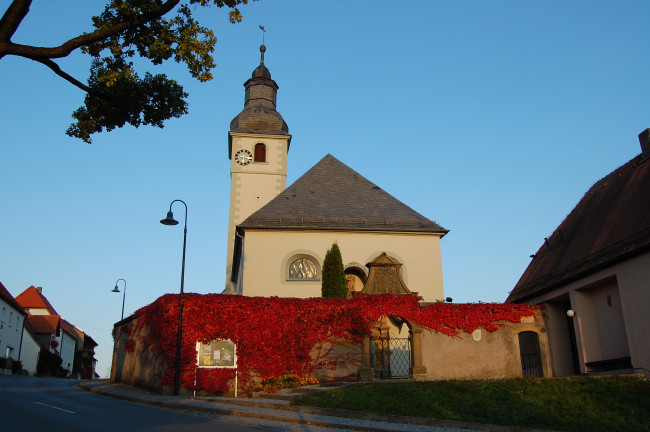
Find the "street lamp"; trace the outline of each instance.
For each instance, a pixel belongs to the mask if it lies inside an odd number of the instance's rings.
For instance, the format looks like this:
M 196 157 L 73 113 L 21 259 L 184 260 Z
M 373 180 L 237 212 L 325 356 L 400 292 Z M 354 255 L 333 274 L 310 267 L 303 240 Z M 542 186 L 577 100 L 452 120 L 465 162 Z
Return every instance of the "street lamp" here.
M 180 223 L 173 218 L 172 208 L 173 202 L 181 202 L 185 207 L 185 221 L 183 245 L 182 265 L 179 304 L 179 319 L 177 341 L 177 346 L 175 367 L 174 388 L 174 395 L 179 395 L 180 358 L 182 337 L 183 305 L 184 279 L 186 242 L 187 232 L 187 206 L 185 202 L 181 200 L 175 200 L 170 203 L 170 208 L 165 219 L 161 219 L 160 223 L 166 225 L 176 225 Z
M 111 292 L 119 293 L 120 291 L 118 287 L 118 283 L 120 280 L 124 282 L 123 302 L 122 307 L 122 313 L 121 318 L 123 321 L 124 317 L 124 309 L 125 301 L 126 287 L 126 283 L 125 279 L 118 279 L 115 284 L 115 286 L 114 288 Z

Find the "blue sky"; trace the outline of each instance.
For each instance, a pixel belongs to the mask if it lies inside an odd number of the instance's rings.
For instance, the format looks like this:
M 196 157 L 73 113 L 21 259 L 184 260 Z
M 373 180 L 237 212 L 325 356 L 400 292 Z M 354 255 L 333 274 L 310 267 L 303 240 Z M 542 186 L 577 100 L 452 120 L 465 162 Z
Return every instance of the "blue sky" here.
M 244 21 L 234 26 L 226 22 L 226 12 L 216 8 L 195 11 L 217 36 L 215 80 L 205 84 L 196 83 L 180 65 L 142 66 L 181 81 L 189 93 L 189 115 L 170 121 L 164 129 L 131 127 L 94 136 L 91 146 L 65 136 L 72 111 L 81 105 L 84 94 L 36 62 L 7 56 L 0 61 L 0 280 L 15 297 L 31 285 L 39 286 L 60 314 L 98 340 L 98 372 L 105 377 L 110 366 L 113 323 L 120 319 L 122 296 L 110 292 L 118 277 L 127 280 L 125 315 L 165 294 L 179 292 L 183 228 L 160 225 L 172 199 L 183 199 L 189 206 L 185 289 L 189 292 L 220 292 L 224 284 L 229 193 L 229 162 L 227 152 L 229 122 L 243 108 L 243 85 L 259 62 L 260 24 L 266 26 L 266 63 L 279 86 L 278 107 L 293 135 L 288 164 L 289 185 L 328 152 L 419 212 L 451 231 L 442 241 L 445 293 L 457 302 L 504 301 L 539 247 L 593 183 L 640 152 L 637 134 L 650 126 L 650 4 L 647 0 L 611 1 L 428 1 L 396 2 L 264 0 L 242 7 Z M 35 3 L 13 42 L 51 47 L 90 28 L 90 16 L 102 10 L 102 1 L 55 0 Z M 58 62 L 63 69 L 85 82 L 90 59 L 76 53 Z M 182 205 L 173 210 L 182 219 Z

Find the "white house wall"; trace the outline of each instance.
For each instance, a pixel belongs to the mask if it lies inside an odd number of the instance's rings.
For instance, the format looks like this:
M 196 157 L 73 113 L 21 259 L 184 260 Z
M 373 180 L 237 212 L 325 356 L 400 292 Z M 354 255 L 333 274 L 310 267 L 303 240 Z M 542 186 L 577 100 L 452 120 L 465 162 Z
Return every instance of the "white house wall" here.
M 23 329 L 23 333 L 21 351 L 21 360 L 23 369 L 27 371 L 31 375 L 35 375 L 37 371 L 37 365 L 40 352 L 40 346 L 27 330 Z
M 76 342 L 74 338 L 65 332 L 61 331 L 62 336 L 60 342 L 60 355 L 62 359 L 62 367 L 70 372 L 72 371 Z
M 409 234 L 404 233 L 323 231 L 247 230 L 245 234 L 243 264 L 243 273 L 240 277 L 243 295 L 254 296 L 272 296 L 305 298 L 321 296 L 321 280 L 297 281 L 288 279 L 287 269 L 296 255 L 308 255 L 314 257 L 321 268 L 327 251 L 335 241 L 340 248 L 344 265 L 351 263 L 357 263 L 363 266 L 384 252 L 393 257 L 403 264 L 401 268 L 402 278 L 411 291 L 417 292 L 426 301 L 443 300 L 444 296 L 440 247 L 440 235 L 424 233 Z
M 10 305 L 0 298 L 0 357 L 5 357 L 7 353 L 7 348 L 9 347 L 13 349 L 13 354 L 11 357 L 16 360 L 18 359 L 24 316 Z

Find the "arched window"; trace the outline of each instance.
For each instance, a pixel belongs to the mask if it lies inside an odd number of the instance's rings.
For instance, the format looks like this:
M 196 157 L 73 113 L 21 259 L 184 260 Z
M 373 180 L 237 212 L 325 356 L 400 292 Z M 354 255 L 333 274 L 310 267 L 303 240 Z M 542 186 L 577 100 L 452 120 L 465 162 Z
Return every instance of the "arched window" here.
M 254 152 L 254 162 L 266 162 L 266 147 L 263 143 L 259 143 L 255 145 Z
M 306 255 L 299 255 L 291 259 L 289 265 L 287 279 L 290 280 L 318 280 L 320 277 L 320 267 L 318 264 L 317 260 L 310 256 Z

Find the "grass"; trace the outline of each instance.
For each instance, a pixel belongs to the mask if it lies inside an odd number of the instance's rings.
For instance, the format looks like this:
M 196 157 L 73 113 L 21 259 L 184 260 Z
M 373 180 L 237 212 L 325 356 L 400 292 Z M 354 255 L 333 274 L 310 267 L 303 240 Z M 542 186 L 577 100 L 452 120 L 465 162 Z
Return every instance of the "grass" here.
M 320 393 L 309 394 L 293 402 L 300 405 L 417 417 L 425 417 L 490 424 L 570 431 L 596 432 L 601 431 L 650 431 L 650 381 L 639 377 L 620 376 L 539 379 L 527 378 L 496 380 L 440 381 L 426 382 L 382 382 L 358 384 Z

